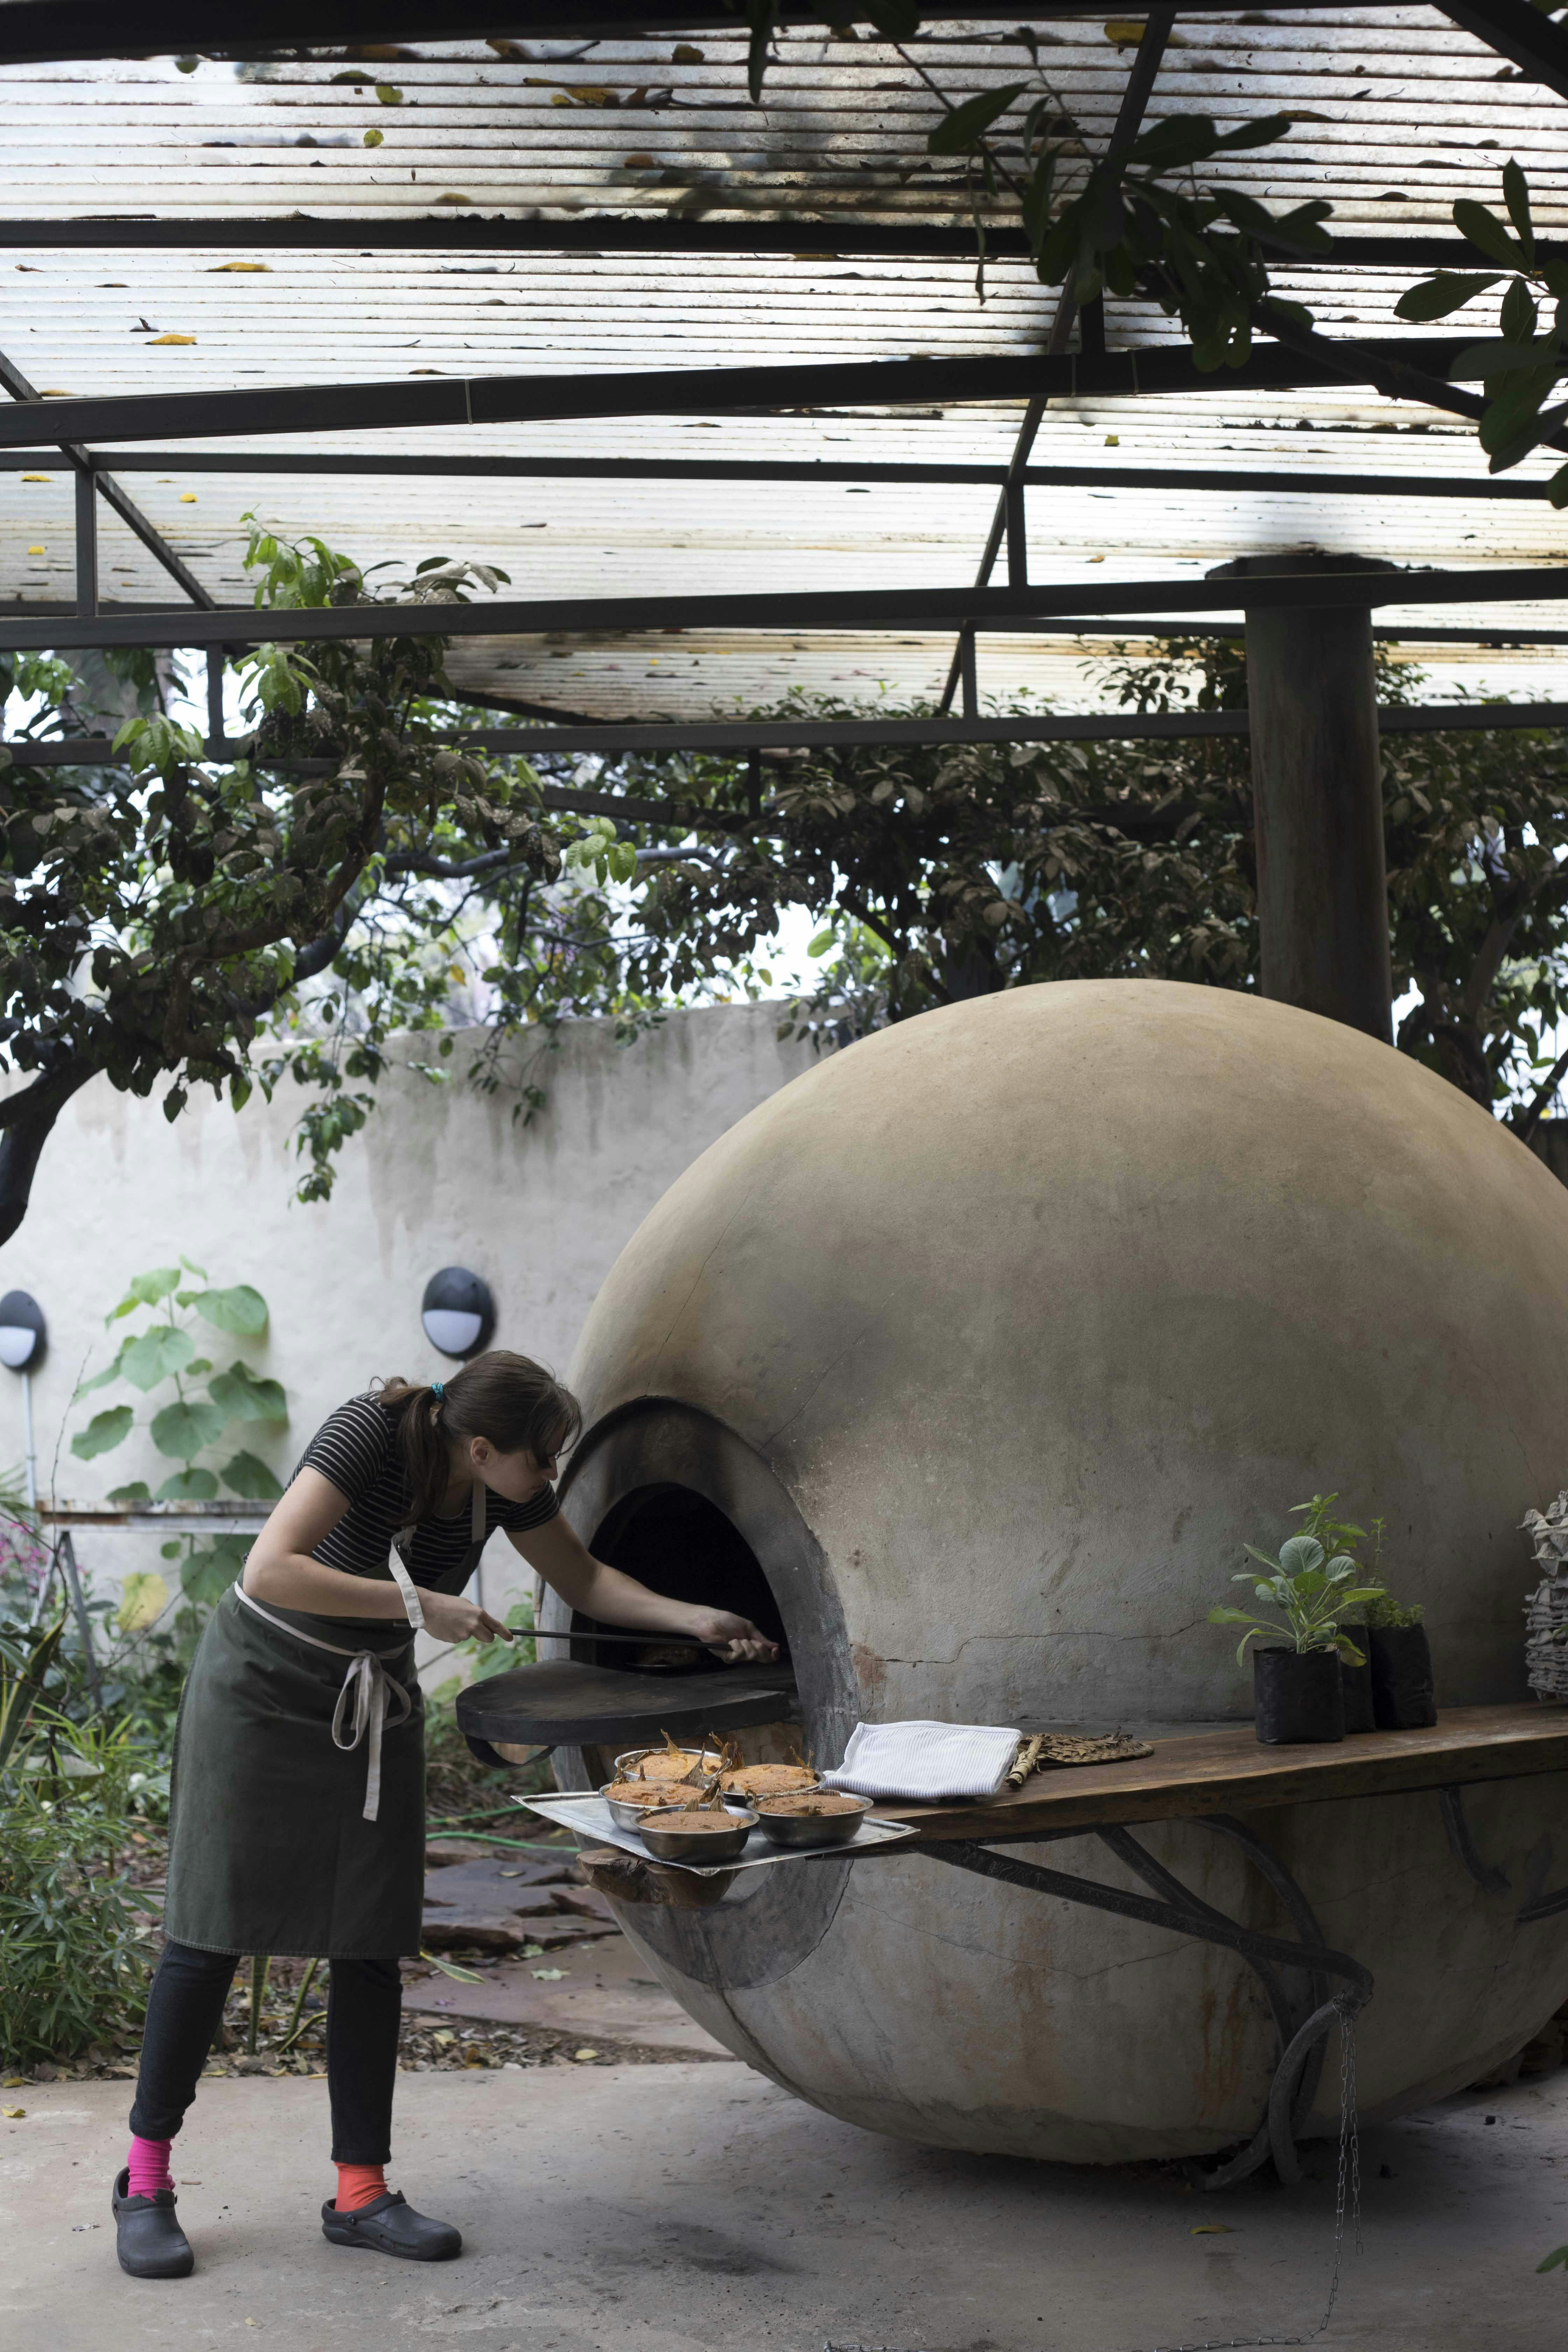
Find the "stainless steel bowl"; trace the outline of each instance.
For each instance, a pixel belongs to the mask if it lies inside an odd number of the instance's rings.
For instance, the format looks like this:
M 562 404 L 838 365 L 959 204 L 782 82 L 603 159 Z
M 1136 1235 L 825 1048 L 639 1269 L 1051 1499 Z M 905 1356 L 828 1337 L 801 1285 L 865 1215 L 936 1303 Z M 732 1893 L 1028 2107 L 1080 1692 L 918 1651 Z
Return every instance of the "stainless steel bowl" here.
M 858 1795 L 852 1799 L 854 1809 L 817 1816 L 771 1814 L 763 1809 L 756 1817 L 765 1837 L 773 1844 L 795 1849 L 816 1849 L 841 1846 L 852 1843 L 874 1801 Z M 844 1796 L 850 1792 L 835 1791 Z
M 679 1826 L 683 1814 L 680 1809 L 666 1808 L 643 1817 L 635 1824 L 648 1853 L 660 1861 L 720 1864 L 738 1858 L 758 1817 L 754 1811 L 727 1812 L 727 1827 L 722 1831 L 689 1832 Z
M 603 1786 L 598 1792 L 605 1803 L 616 1825 L 623 1830 L 636 1832 L 648 1811 L 667 1809 L 661 1802 L 659 1806 L 637 1806 L 611 1797 L 609 1792 L 612 1783 Z

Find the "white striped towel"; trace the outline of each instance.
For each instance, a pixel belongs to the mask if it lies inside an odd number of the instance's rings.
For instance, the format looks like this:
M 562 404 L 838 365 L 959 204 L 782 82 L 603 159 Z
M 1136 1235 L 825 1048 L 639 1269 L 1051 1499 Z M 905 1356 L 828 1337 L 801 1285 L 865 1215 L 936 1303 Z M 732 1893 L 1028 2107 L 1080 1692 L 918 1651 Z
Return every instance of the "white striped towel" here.
M 842 1766 L 820 1775 L 824 1785 L 870 1797 L 920 1801 L 986 1798 L 998 1792 L 1015 1759 L 1020 1737 L 1017 1729 L 915 1720 L 877 1725 L 858 1724 L 848 1740 Z

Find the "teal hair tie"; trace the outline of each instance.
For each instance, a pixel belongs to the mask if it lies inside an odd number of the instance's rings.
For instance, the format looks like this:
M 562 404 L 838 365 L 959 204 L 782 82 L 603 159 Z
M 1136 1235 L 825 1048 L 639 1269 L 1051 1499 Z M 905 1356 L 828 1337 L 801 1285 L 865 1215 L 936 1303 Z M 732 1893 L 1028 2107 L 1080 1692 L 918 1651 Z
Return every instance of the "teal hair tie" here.
M 435 1400 L 439 1402 L 444 1399 L 445 1388 L 441 1381 L 432 1382 L 431 1392 Z

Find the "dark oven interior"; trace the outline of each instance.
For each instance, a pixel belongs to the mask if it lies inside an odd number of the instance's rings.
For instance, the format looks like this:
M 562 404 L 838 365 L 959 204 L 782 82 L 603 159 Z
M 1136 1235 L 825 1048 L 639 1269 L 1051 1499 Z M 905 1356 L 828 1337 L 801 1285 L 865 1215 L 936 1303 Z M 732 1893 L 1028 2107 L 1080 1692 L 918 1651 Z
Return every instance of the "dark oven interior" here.
M 731 1611 L 751 1620 L 765 1636 L 780 1644 L 780 1664 L 788 1666 L 789 1649 L 780 1612 L 757 1557 L 725 1514 L 703 1496 L 678 1483 L 661 1482 L 637 1487 L 616 1502 L 595 1532 L 589 1547 L 596 1557 L 669 1598 Z M 570 1656 L 589 1664 L 653 1672 L 723 1672 L 718 1659 L 663 1644 L 653 1635 L 640 1650 L 595 1642 L 595 1622 L 574 1612 Z

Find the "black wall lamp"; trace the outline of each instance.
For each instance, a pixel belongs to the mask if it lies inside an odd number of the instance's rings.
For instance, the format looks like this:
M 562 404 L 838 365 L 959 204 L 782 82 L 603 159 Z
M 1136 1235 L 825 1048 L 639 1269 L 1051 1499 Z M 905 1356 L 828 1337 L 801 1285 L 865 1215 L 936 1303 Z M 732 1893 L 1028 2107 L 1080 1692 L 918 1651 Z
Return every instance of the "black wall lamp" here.
M 426 1284 L 421 1304 L 421 1318 L 426 1336 L 439 1353 L 463 1360 L 488 1349 L 495 1327 L 496 1312 L 492 1293 L 481 1277 L 464 1268 L 450 1265 L 437 1272 Z
M 41 1362 L 47 1346 L 47 1330 L 43 1312 L 28 1293 L 15 1289 L 0 1298 L 0 1363 L 22 1375 L 25 1430 L 26 1495 L 29 1507 L 37 1504 L 37 1470 L 30 1377 Z

